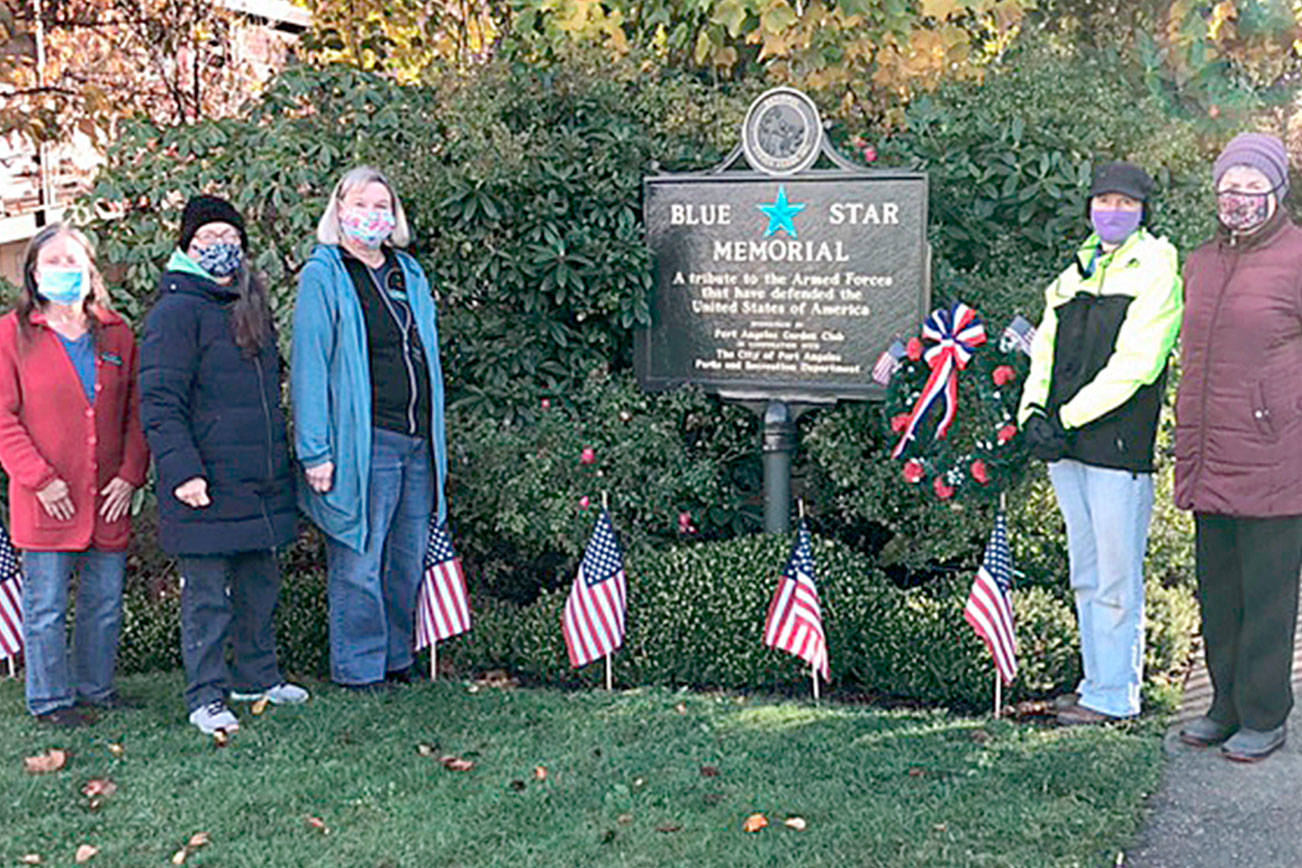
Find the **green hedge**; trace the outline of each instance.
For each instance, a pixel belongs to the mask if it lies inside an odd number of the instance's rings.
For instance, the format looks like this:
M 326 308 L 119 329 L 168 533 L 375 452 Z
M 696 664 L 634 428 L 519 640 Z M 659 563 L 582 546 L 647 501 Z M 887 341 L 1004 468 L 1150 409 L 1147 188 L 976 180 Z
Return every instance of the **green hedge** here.
M 786 538 L 757 535 L 723 542 L 678 546 L 630 560 L 628 640 L 615 659 L 616 680 L 625 685 L 658 684 L 761 689 L 799 688 L 809 677 L 796 658 L 762 646 L 763 618 L 790 546 Z M 889 697 L 977 709 L 988 703 L 991 679 L 990 655 L 961 616 L 972 577 L 962 573 L 920 588 L 901 590 L 861 555 L 833 540 L 816 538 L 815 555 L 834 685 Z M 447 653 L 462 666 L 477 668 L 500 666 L 545 683 L 599 683 L 602 667 L 596 664 L 576 675 L 568 664 L 559 625 L 567 589 L 561 588 L 524 607 L 498 600 L 476 600 L 474 631 L 447 644 Z M 1075 619 L 1063 582 L 1059 588 L 1024 586 L 1015 592 L 1021 672 L 1009 699 L 1038 696 L 1074 686 L 1080 675 Z M 1187 590 L 1149 582 L 1147 618 L 1148 645 L 1146 662 L 1150 684 L 1163 688 L 1187 661 L 1197 620 L 1195 601 Z

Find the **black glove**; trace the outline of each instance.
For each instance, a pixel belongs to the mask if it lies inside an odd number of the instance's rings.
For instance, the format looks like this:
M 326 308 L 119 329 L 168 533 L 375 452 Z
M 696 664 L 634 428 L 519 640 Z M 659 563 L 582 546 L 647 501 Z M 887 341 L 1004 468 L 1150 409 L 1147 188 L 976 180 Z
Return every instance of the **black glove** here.
M 1032 458 L 1048 462 L 1057 461 L 1064 456 L 1067 446 L 1067 437 L 1057 413 L 1047 414 L 1037 410 L 1028 419 L 1023 428 L 1023 435 Z

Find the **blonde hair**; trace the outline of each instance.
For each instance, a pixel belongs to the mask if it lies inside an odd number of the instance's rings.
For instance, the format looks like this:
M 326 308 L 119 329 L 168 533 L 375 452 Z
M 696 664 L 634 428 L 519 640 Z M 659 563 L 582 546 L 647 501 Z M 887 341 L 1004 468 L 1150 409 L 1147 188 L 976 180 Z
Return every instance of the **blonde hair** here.
M 349 170 L 339 180 L 330 196 L 327 206 L 318 223 L 317 240 L 323 244 L 337 245 L 341 243 L 339 212 L 342 200 L 349 190 L 375 182 L 382 183 L 391 195 L 395 225 L 392 233 L 384 243 L 396 247 L 405 247 L 411 242 L 411 233 L 404 209 L 393 185 L 381 171 L 371 166 L 363 165 Z

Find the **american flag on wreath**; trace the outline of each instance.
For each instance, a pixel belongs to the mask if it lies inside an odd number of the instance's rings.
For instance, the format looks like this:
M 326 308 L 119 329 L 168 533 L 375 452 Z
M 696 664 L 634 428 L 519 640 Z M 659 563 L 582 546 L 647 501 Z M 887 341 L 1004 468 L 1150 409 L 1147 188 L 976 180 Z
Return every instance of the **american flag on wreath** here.
M 18 554 L 12 543 L 6 528 L 0 523 L 0 660 L 17 656 L 23 649 L 22 613 L 21 602 L 22 578 Z
M 874 366 L 872 373 L 872 379 L 882 385 L 888 385 L 895 372 L 901 365 L 907 353 L 905 344 L 897 338 L 879 357 Z
M 436 516 L 431 518 L 426 552 L 424 560 L 425 572 L 419 591 L 416 613 L 415 650 L 419 651 L 431 645 L 468 631 L 471 627 L 471 616 L 463 567 L 455 552 L 447 522 L 439 522 Z
M 1004 683 L 1012 683 L 1017 673 L 1017 646 L 1010 595 L 1011 589 L 1012 561 L 1004 515 L 1001 511 L 998 515 L 965 608 L 964 617 L 986 644 L 992 655 L 997 670 Z
M 827 644 L 821 620 L 821 609 L 815 582 L 815 566 L 812 554 L 811 539 L 806 523 L 802 519 L 797 535 L 797 540 L 770 604 L 764 630 L 764 641 L 767 646 L 793 654 L 810 664 L 826 681 L 829 677 Z
M 626 577 L 622 560 L 622 553 L 609 512 L 603 509 L 596 523 L 568 597 L 563 613 L 563 634 L 572 668 L 580 668 L 620 648 L 624 639 L 626 608 Z

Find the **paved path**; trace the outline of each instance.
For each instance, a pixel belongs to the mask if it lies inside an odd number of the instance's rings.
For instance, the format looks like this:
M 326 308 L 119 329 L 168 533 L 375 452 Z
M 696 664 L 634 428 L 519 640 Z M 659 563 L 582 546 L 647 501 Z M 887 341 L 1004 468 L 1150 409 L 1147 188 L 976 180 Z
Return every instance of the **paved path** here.
M 1148 823 L 1134 849 L 1126 853 L 1124 865 L 1147 868 L 1230 868 L 1235 865 L 1262 868 L 1302 866 L 1302 705 L 1296 705 L 1289 721 L 1290 738 L 1286 746 L 1266 761 L 1250 766 L 1224 761 L 1216 749 L 1202 750 L 1182 746 L 1176 735 L 1180 722 L 1202 714 L 1211 702 L 1210 682 L 1200 654 L 1187 682 L 1184 702 L 1177 721 L 1165 736 L 1163 746 L 1168 759 L 1162 788 L 1150 799 Z M 1295 696 L 1302 703 L 1302 611 L 1293 666 Z

